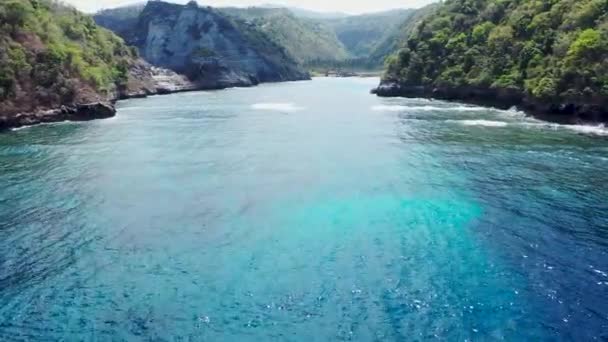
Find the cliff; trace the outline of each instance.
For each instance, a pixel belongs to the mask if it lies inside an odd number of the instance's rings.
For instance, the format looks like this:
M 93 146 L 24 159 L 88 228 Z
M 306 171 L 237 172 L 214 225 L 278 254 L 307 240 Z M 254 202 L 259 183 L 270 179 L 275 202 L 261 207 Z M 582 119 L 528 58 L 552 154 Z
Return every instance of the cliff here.
M 107 13 L 96 16 L 97 22 L 121 35 L 127 43 L 136 47 L 145 60 L 156 66 L 164 67 L 185 75 L 202 89 L 214 89 L 235 86 L 249 86 L 264 82 L 272 82 L 308 79 L 309 75 L 301 69 L 297 63 L 283 48 L 272 41 L 268 36 L 253 25 L 230 17 L 208 7 L 199 7 L 194 1 L 185 6 L 155 1 L 147 4 L 139 14 L 137 20 L 129 19 L 135 24 L 131 28 L 125 27 L 125 22 L 108 19 Z
M 375 92 L 382 96 L 424 96 L 507 107 L 516 106 L 532 114 L 548 120 L 573 123 L 582 122 L 608 122 L 608 3 L 604 0 L 560 0 L 545 2 L 506 0 L 450 0 L 442 4 L 419 24 L 400 51 L 390 58 L 382 84 Z

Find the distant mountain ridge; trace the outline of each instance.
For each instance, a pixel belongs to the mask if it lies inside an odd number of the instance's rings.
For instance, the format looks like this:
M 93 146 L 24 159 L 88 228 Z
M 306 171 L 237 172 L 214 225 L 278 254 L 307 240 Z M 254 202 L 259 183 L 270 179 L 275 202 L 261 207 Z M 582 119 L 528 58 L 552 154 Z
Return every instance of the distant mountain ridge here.
M 356 58 L 370 55 L 377 44 L 392 32 L 398 30 L 399 26 L 416 10 L 408 9 L 394 10 L 369 14 L 355 15 L 342 18 L 324 20 L 325 23 L 333 29 L 339 39 L 344 45 L 351 55 Z
M 318 59 L 333 61 L 343 60 L 349 58 L 349 53 L 344 46 L 338 39 L 332 29 L 325 24 L 316 20 L 298 17 L 291 9 L 284 8 L 262 7 L 236 8 L 220 8 L 219 10 L 231 16 L 242 19 L 255 26 L 265 33 L 276 43 L 282 46 L 302 65 Z
M 438 8 L 438 4 L 431 4 L 421 8 L 407 12 L 404 16 L 404 20 L 398 25 L 387 31 L 382 38 L 374 46 L 368 56 L 369 63 L 373 65 L 383 65 L 385 59 L 406 44 L 408 38 L 412 33 L 416 27 L 424 18 L 432 15 L 434 11 Z
M 284 48 L 294 60 L 305 66 L 338 67 L 372 68 L 377 69 L 382 66 L 385 58 L 399 47 L 404 30 L 409 30 L 414 26 L 412 22 L 419 19 L 426 10 L 401 9 L 358 15 L 351 15 L 344 13 L 332 13 L 318 12 L 292 7 L 270 4 L 250 7 L 223 7 L 215 9 L 262 32 L 276 44 Z M 95 19 L 100 25 L 109 28 L 130 41 L 128 28 L 135 26 L 144 7 L 142 4 L 101 11 L 95 15 Z
M 410 9 L 394 10 L 358 15 L 320 16 L 310 12 L 304 12 L 288 7 L 266 5 L 262 7 L 238 8 L 222 8 L 222 10 L 250 21 L 258 26 L 279 44 L 284 46 L 295 58 L 307 65 L 315 67 L 343 68 L 380 68 L 383 64 L 385 58 L 398 49 L 403 42 L 402 36 L 409 33 L 420 19 L 430 12 L 430 6 L 418 10 Z M 304 37 L 309 37 L 308 41 L 304 44 L 297 44 Z

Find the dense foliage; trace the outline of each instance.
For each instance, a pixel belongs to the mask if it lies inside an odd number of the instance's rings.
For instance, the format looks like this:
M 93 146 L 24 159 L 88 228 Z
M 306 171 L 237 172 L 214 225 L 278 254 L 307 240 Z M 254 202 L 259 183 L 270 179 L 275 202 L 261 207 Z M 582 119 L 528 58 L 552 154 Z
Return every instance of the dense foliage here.
M 608 96 L 608 1 L 604 0 L 448 0 L 432 15 L 422 21 L 407 42 L 406 46 L 388 60 L 386 78 L 400 81 L 404 84 L 449 87 L 473 86 L 485 88 L 508 89 L 524 93 L 538 99 L 567 98 L 591 98 Z
M 32 110 L 38 105 L 45 106 L 67 103 L 82 95 L 85 88 L 92 94 L 100 94 L 109 93 L 119 84 L 127 81 L 128 63 L 134 56 L 134 52 L 125 45 L 122 40 L 110 32 L 97 26 L 90 16 L 82 14 L 74 9 L 49 0 L 3 0 L 0 4 L 0 102 L 5 110 L 11 106 L 16 110 Z M 18 102 L 20 98 L 33 102 L 24 107 L 19 108 Z

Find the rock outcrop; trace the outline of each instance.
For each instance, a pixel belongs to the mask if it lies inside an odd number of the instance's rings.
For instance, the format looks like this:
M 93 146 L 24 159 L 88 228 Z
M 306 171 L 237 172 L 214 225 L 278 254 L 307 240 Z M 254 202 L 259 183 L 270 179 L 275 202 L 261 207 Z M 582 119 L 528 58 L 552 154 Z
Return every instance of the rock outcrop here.
M 69 120 L 72 121 L 85 121 L 89 120 L 109 118 L 114 116 L 116 111 L 112 104 L 105 102 L 98 102 L 94 103 L 81 104 L 66 106 L 65 105 L 55 109 L 42 110 L 30 113 L 20 113 L 13 115 L 0 116 L 0 131 L 12 128 L 15 128 L 43 123 L 57 122 Z
M 255 27 L 244 22 L 227 16 L 220 12 L 208 7 L 200 7 L 194 2 L 184 5 L 179 5 L 156 1 L 148 3 L 140 13 L 137 21 L 130 19 L 134 25 L 131 29 L 125 28 L 123 21 L 118 28 L 117 21 L 109 20 L 107 16 L 96 17 L 98 23 L 122 36 L 128 44 L 138 48 L 141 56 L 153 65 L 166 68 L 185 75 L 201 89 L 216 89 L 237 86 L 249 86 L 264 82 L 273 82 L 309 79 L 308 73 L 304 72 L 283 48 L 274 43 L 262 32 Z
M 0 102 L 5 105 L 0 110 L 0 131 L 8 129 L 44 123 L 67 121 L 86 121 L 113 117 L 116 112 L 114 104 L 117 100 L 146 97 L 150 95 L 163 94 L 197 90 L 198 86 L 185 77 L 170 70 L 153 66 L 141 59 L 133 59 L 130 63 L 127 70 L 127 80 L 123 84 L 119 84 L 109 91 L 105 92 L 98 92 L 88 83 L 76 78 L 70 79 L 74 84 L 74 97 L 70 100 L 52 97 L 44 102 L 40 101 L 40 98 L 33 98 L 41 92 L 30 93 L 22 91 L 9 101 Z
M 187 91 L 197 90 L 198 86 L 183 75 L 178 74 L 173 71 L 159 67 L 155 67 L 139 58 L 129 66 L 128 73 L 128 81 L 123 85 L 117 88 L 113 98 L 118 99 L 139 98 L 157 94 L 166 94 Z
M 405 85 L 395 81 L 383 80 L 377 88 L 372 89 L 371 93 L 383 97 L 431 98 L 450 101 L 456 101 L 503 109 L 509 109 L 515 107 L 534 117 L 547 121 L 566 124 L 595 123 L 608 123 L 608 103 L 605 99 L 597 98 L 559 98 L 542 100 L 529 95 L 515 89 L 488 88 L 468 86 L 454 87 L 430 87 Z

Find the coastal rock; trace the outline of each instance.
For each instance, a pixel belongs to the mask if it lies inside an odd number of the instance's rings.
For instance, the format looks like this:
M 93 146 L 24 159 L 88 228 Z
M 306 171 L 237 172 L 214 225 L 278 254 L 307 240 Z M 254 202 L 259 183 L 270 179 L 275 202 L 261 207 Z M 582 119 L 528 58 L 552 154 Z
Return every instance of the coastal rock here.
M 77 105 L 74 110 L 69 116 L 69 120 L 80 121 L 85 121 L 89 120 L 98 119 L 109 118 L 114 116 L 116 112 L 114 106 L 108 103 L 96 102 L 98 103 L 81 104 Z
M 383 80 L 379 86 L 370 92 L 378 96 L 384 97 L 432 98 L 441 100 L 462 102 L 502 109 L 509 109 L 515 107 L 533 116 L 546 121 L 569 124 L 586 123 L 608 123 L 608 103 L 604 103 L 601 99 L 576 98 L 562 99 L 541 99 L 533 97 L 516 89 L 488 88 L 468 86 L 456 87 L 429 87 L 414 85 L 405 85 L 393 80 Z
M 19 113 L 15 115 L 0 116 L 0 131 L 15 128 L 43 123 L 49 123 L 69 120 L 72 121 L 87 121 L 97 119 L 101 119 L 113 117 L 116 112 L 115 108 L 111 103 L 101 102 L 81 104 L 71 106 L 64 105 L 59 108 L 45 110 L 41 110 L 36 112 Z
M 201 88 L 183 75 L 178 74 L 170 70 L 153 66 L 139 58 L 129 66 L 127 83 L 120 87 L 115 97 L 117 99 L 140 98 L 146 97 L 150 95 L 161 94 L 166 94 L 179 92 L 196 90 Z

